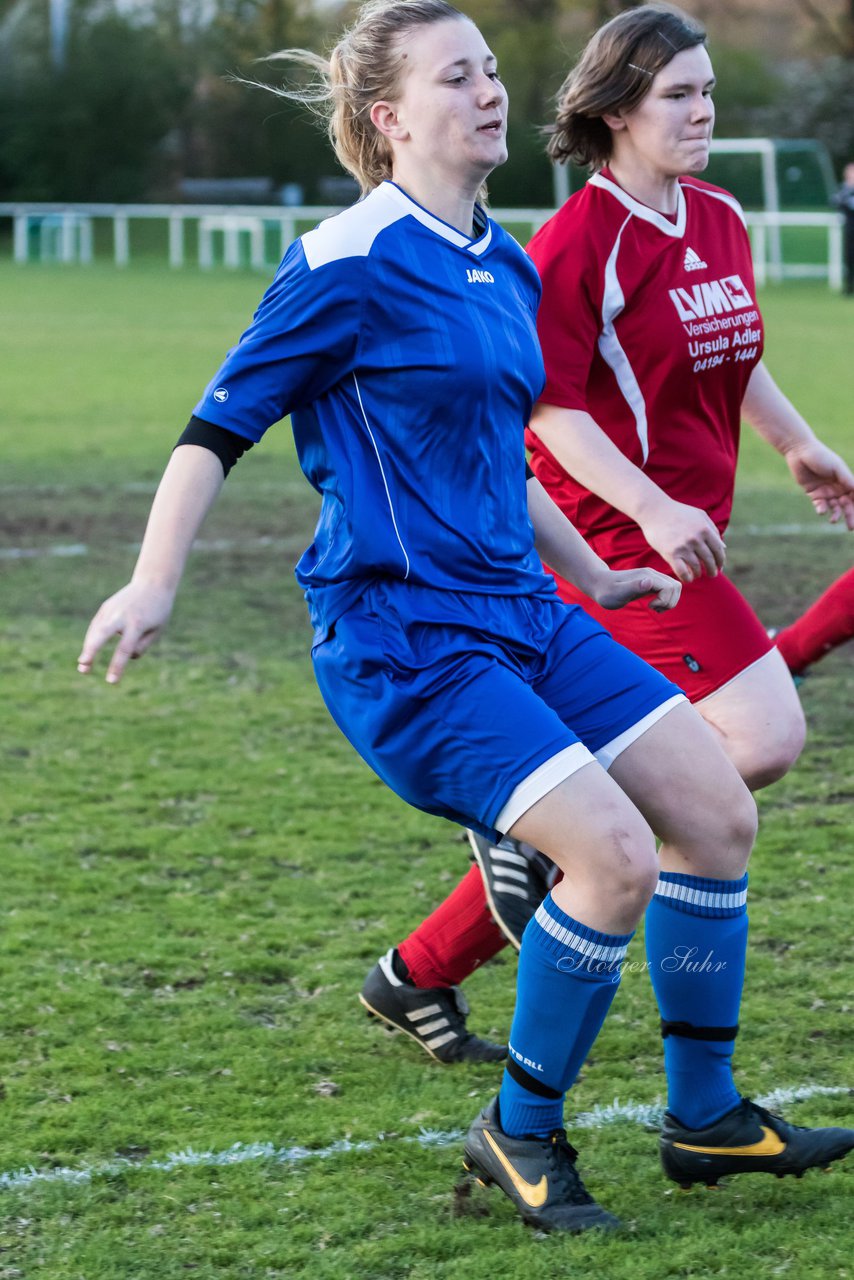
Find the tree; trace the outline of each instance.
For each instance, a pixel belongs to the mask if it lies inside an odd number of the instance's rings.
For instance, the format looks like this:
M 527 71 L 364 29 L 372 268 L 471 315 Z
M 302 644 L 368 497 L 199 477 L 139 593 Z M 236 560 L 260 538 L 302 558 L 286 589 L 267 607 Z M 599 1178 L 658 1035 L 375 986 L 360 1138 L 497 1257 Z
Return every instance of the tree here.
M 837 14 L 828 14 L 826 4 L 821 6 L 813 0 L 796 0 L 797 6 L 814 24 L 816 36 L 821 45 L 833 55 L 848 60 L 854 60 L 854 0 L 841 0 Z
M 838 56 L 827 58 L 816 64 L 802 60 L 790 62 L 779 68 L 780 94 L 773 104 L 754 115 L 753 120 L 759 130 L 776 136 L 814 138 L 824 143 L 839 169 L 854 156 L 854 60 Z
M 272 84 L 281 83 L 282 68 L 258 60 L 283 47 L 302 46 L 316 47 L 320 43 L 319 24 L 310 13 L 298 12 L 291 0 L 219 0 L 210 21 L 193 42 L 194 80 L 192 96 L 179 123 L 176 144 L 181 174 L 191 177 L 267 176 L 277 183 L 298 182 L 311 197 L 318 175 L 335 167 L 331 153 L 319 145 L 316 124 L 294 105 L 241 80 Z
M 33 42 L 5 68 L 0 81 L 0 184 L 7 198 L 39 200 L 128 200 L 143 197 L 158 164 L 157 147 L 175 120 L 189 92 L 177 53 L 164 45 L 155 32 L 133 26 L 112 13 L 99 21 L 78 26 L 73 34 L 65 67 L 59 71 L 51 66 L 46 49 Z
M 4 43 L 0 30 L 0 190 L 6 198 L 115 201 L 178 196 L 180 177 L 266 175 L 278 181 L 300 180 L 309 172 L 334 166 L 319 147 L 313 125 L 287 104 L 233 81 L 235 74 L 257 79 L 276 74 L 259 70 L 253 60 L 283 45 L 314 42 L 318 25 L 312 17 L 299 15 L 291 0 L 154 0 L 123 18 L 98 0 L 74 0 L 66 56 L 60 69 L 51 65 L 46 3 L 31 8 Z

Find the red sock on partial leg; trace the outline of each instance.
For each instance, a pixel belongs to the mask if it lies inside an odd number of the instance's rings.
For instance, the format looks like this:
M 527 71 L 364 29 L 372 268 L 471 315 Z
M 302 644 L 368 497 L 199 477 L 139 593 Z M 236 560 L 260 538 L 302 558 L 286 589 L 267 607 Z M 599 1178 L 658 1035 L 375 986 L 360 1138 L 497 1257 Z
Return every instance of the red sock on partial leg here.
M 474 865 L 454 890 L 440 905 L 397 949 L 415 986 L 420 988 L 453 986 L 459 984 L 477 968 L 509 944 L 489 912 L 480 870 Z
M 781 631 L 775 638 L 775 643 L 793 675 L 799 673 L 837 646 L 854 637 L 854 567 L 835 581 L 795 623 Z

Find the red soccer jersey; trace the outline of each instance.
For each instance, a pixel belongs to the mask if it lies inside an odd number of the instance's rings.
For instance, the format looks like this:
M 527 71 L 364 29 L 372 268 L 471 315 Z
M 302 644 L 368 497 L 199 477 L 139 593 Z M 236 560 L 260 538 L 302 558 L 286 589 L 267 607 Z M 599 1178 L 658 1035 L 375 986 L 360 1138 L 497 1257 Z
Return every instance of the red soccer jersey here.
M 605 170 L 591 178 L 536 234 L 527 248 L 544 283 L 538 325 L 547 374 L 542 402 L 588 412 L 619 449 L 672 498 L 705 509 L 723 534 L 731 512 L 743 395 L 763 345 L 762 321 L 756 302 L 750 246 L 740 206 L 727 192 L 691 177 L 679 181 L 677 212 L 672 219 L 630 197 Z M 533 470 L 550 494 L 599 554 L 611 564 L 656 563 L 637 524 L 570 477 L 530 430 L 527 434 Z

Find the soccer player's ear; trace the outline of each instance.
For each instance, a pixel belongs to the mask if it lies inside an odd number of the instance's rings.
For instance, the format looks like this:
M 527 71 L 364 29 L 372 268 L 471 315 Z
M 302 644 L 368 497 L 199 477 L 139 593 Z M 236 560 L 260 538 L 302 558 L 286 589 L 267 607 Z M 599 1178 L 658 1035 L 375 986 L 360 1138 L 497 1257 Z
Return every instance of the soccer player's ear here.
M 602 119 L 608 128 L 613 132 L 619 132 L 625 130 L 626 126 L 625 120 L 622 111 L 603 114 Z
M 409 131 L 399 116 L 398 108 L 394 104 L 384 101 L 378 101 L 371 106 L 370 118 L 376 129 L 386 137 L 395 141 L 405 140 L 409 135 Z

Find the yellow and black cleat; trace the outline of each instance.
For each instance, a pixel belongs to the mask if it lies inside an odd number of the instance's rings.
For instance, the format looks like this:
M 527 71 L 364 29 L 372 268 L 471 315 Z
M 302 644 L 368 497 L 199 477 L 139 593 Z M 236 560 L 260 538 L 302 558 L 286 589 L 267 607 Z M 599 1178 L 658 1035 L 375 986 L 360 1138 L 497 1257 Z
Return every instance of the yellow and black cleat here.
M 472 1180 L 484 1187 L 496 1186 L 507 1195 L 527 1223 L 545 1231 L 577 1232 L 593 1228 L 611 1231 L 620 1225 L 618 1219 L 601 1207 L 587 1191 L 575 1167 L 577 1153 L 567 1140 L 564 1130 L 557 1130 L 546 1138 L 509 1136 L 501 1129 L 497 1099 L 493 1099 L 472 1125 L 466 1139 L 463 1167 L 467 1176 L 469 1191 Z
M 806 1170 L 815 1167 L 824 1169 L 854 1149 L 854 1130 L 839 1128 L 808 1128 L 792 1125 L 747 1099 L 742 1099 L 738 1106 L 705 1129 L 688 1129 L 669 1113 L 665 1115 L 660 1142 L 661 1156 L 664 1173 L 686 1190 L 697 1182 L 713 1187 L 721 1176 L 750 1172 L 767 1172 L 782 1177 L 790 1175 L 800 1178 Z

